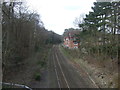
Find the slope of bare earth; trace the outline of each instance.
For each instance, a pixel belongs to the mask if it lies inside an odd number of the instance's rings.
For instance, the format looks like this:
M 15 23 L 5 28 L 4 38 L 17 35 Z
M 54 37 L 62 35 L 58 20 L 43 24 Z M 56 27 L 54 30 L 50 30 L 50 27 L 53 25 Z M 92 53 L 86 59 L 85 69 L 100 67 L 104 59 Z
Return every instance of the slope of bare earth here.
M 84 70 L 87 75 L 88 75 L 91 80 L 97 87 L 102 88 L 118 88 L 119 84 L 118 86 L 118 70 L 117 61 L 113 63 L 113 64 L 112 66 L 110 62 L 108 58 L 106 61 L 107 62 L 101 63 L 97 61 L 93 58 L 89 56 L 86 55 L 84 58 L 85 59 L 78 58 L 73 55 L 73 54 L 77 54 L 80 52 L 77 50 L 72 50 L 64 49 L 61 45 L 60 48 L 61 53 L 62 53 L 67 56 L 73 65 L 74 66 L 78 69 L 80 69 Z

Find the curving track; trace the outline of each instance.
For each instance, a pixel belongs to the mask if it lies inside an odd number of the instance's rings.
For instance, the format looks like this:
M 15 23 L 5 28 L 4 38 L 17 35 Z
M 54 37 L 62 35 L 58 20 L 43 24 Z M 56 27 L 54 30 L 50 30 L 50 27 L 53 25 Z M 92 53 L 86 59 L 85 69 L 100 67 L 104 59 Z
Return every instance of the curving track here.
M 81 76 L 81 74 L 84 72 L 80 72 L 80 69 L 79 71 L 72 65 L 71 64 L 61 52 L 60 53 L 59 46 L 55 45 L 57 46 L 54 45 L 51 51 L 51 52 L 48 64 L 48 84 L 50 88 L 70 88 L 68 89 L 73 88 L 95 88 L 95 85 L 88 79 Z

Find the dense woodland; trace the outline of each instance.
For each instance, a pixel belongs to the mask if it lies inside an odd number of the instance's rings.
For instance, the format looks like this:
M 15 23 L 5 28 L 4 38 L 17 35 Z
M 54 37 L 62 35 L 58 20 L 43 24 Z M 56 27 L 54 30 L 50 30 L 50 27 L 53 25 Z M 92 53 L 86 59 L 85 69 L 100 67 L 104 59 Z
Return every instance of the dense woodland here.
M 120 43 L 118 39 L 120 32 L 120 2 L 94 2 L 94 6 L 92 7 L 92 11 L 88 14 L 83 18 L 83 17 L 78 18 L 75 19 L 74 23 L 78 25 L 80 29 L 72 29 L 74 28 L 65 29 L 65 31 L 63 35 L 68 32 L 74 30 L 79 30 L 80 32 L 77 36 L 76 34 L 79 44 L 80 42 L 80 46 L 79 47 L 81 52 L 83 51 L 88 54 L 91 55 L 95 55 L 95 57 L 98 56 L 102 57 L 103 55 L 103 59 L 101 60 L 105 60 L 108 56 L 109 57 L 112 59 L 118 59 L 118 52 L 120 47 Z
M 24 60 L 33 55 L 43 47 L 47 46 L 61 42 L 61 36 L 51 31 L 47 31 L 49 30 L 45 29 L 44 24 L 40 18 L 40 15 L 39 15 L 35 12 L 30 11 L 28 7 L 26 7 L 24 3 L 20 2 L 13 2 L 7 3 L 9 2 L 3 2 L 2 7 L 2 47 L 2 54 L 3 62 L 2 60 L 3 71 L 3 75 L 8 75 L 7 71 L 11 70 L 10 69 L 10 68 L 15 67 L 17 68 L 18 66 L 22 65 L 21 62 L 24 63 Z

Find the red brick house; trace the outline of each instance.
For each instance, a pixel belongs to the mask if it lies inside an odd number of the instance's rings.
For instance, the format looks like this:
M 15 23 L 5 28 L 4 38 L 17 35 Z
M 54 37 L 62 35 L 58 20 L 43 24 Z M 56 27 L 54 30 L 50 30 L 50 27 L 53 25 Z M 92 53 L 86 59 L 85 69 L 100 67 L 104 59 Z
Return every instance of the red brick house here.
M 78 44 L 77 39 L 75 35 L 76 34 L 80 33 L 78 32 L 80 31 L 70 31 L 72 32 L 68 32 L 66 36 L 64 38 L 64 46 L 70 48 L 71 49 L 80 47 L 79 46 L 79 42 Z

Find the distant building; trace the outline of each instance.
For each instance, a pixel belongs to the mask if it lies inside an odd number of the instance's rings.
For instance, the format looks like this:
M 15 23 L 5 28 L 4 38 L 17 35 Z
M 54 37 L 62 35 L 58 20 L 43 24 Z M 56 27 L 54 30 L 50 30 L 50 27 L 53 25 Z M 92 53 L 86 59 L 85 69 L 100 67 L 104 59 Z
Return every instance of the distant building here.
M 78 44 L 77 37 L 74 35 L 79 34 L 79 31 L 70 31 L 72 32 L 68 32 L 66 36 L 64 36 L 64 46 L 71 49 L 76 48 L 80 47 L 79 46 L 79 42 Z

